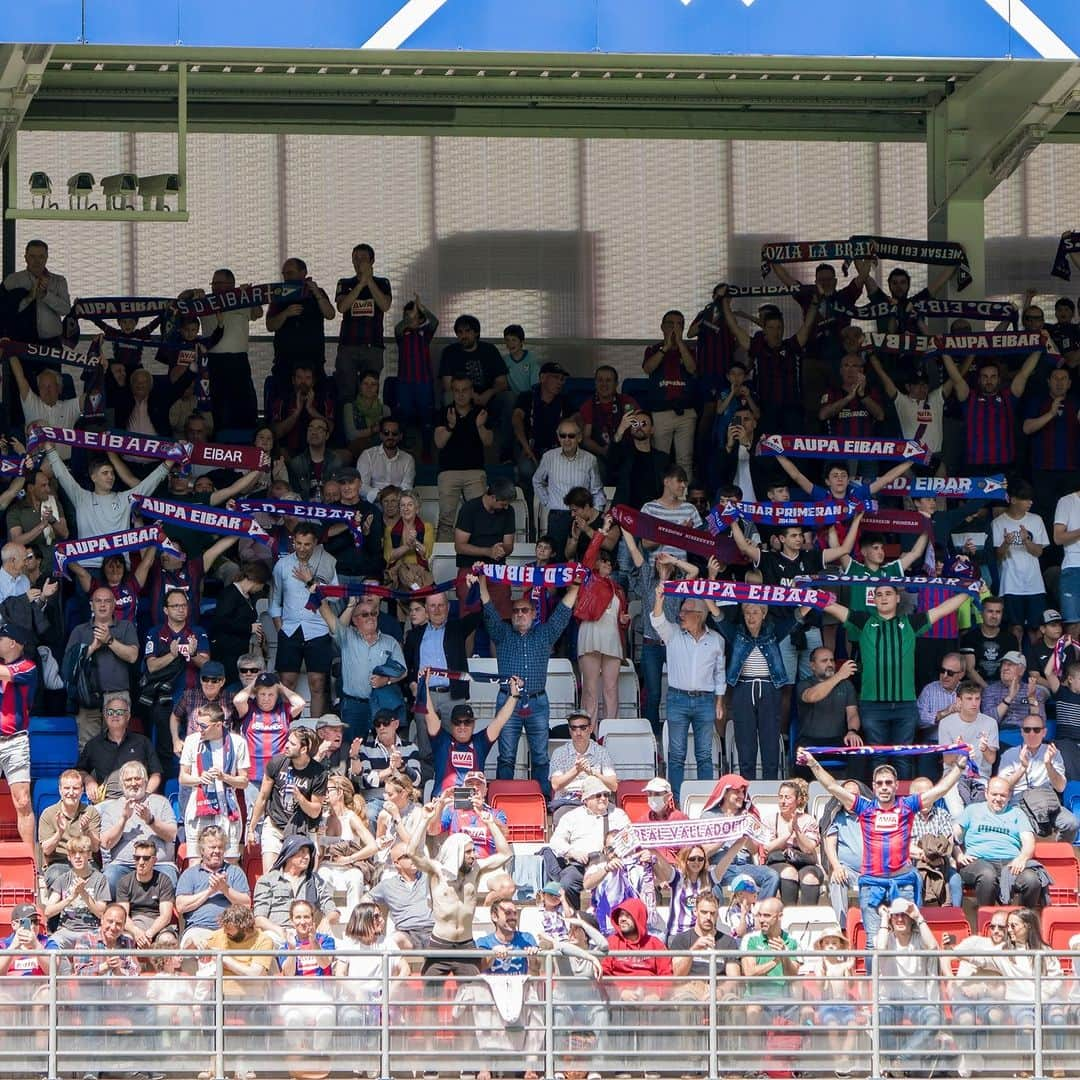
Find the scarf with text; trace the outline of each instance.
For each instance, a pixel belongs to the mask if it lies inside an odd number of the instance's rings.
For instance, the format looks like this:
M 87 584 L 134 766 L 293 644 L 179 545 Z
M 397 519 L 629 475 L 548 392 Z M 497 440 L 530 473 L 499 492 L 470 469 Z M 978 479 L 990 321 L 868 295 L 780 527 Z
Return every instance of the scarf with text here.
M 1051 656 L 1053 663 L 1053 670 L 1056 676 L 1063 681 L 1063 673 L 1069 664 L 1080 659 L 1080 643 L 1068 635 L 1063 635 L 1055 644 Z
M 305 286 L 304 282 L 280 282 L 251 285 L 176 301 L 176 307 L 180 315 L 200 317 L 263 306 L 272 303 L 296 300 L 302 296 Z
M 163 552 L 178 556 L 183 554 L 178 545 L 166 536 L 160 523 L 113 533 L 58 542 L 54 548 L 54 565 L 57 572 L 67 575 L 67 563 L 85 561 L 109 555 L 138 551 L 152 546 Z
M 33 466 L 33 455 L 5 455 L 0 457 L 0 477 L 9 477 L 20 476 L 29 471 Z
M 92 344 L 86 353 L 60 346 L 51 346 L 5 339 L 0 344 L 0 355 L 7 357 L 16 357 L 26 360 L 58 363 L 80 368 L 84 370 L 100 366 L 100 349 L 96 344 Z
M 930 452 L 924 444 L 913 440 L 896 440 L 872 438 L 850 438 L 830 436 L 806 436 L 771 434 L 759 439 L 756 450 L 756 455 L 769 457 L 782 455 L 789 457 L 831 459 L 870 459 L 884 461 L 914 461 L 926 464 L 930 462 Z
M 1066 281 L 1071 281 L 1071 262 L 1069 255 L 1080 252 L 1080 231 L 1072 231 L 1063 234 L 1059 242 L 1050 274 Z
M 718 844 L 725 847 L 747 835 L 757 843 L 766 843 L 776 838 L 754 813 L 685 820 L 663 820 L 633 823 L 623 828 L 613 839 L 614 852 L 620 857 L 638 849 L 659 849 Z
M 811 503 L 787 502 L 764 503 L 746 502 L 731 502 L 718 504 L 709 514 L 706 520 L 707 527 L 715 534 L 727 530 L 733 521 L 742 519 L 772 527 L 805 526 L 821 528 L 849 520 L 856 514 L 868 508 L 861 500 L 850 499 L 843 502 L 832 501 Z
M 645 539 L 709 558 L 717 554 L 717 541 L 709 532 L 668 522 L 643 513 L 623 504 L 611 507 L 611 516 L 621 528 L 629 530 L 637 540 Z
M 900 591 L 915 592 L 938 590 L 955 593 L 966 593 L 976 606 L 980 606 L 980 595 L 983 588 L 981 580 L 974 581 L 958 578 L 915 576 L 896 577 L 878 576 L 863 577 L 845 574 L 817 574 L 798 577 L 794 579 L 803 585 L 821 588 L 841 587 L 872 588 L 879 585 L 891 585 Z
M 1007 482 L 1003 473 L 991 476 L 977 477 L 948 477 L 926 476 L 917 477 L 903 476 L 892 481 L 880 490 L 879 494 L 908 496 L 912 498 L 929 497 L 951 499 L 1001 501 L 1007 500 Z
M 773 263 L 841 261 L 844 274 L 854 260 L 887 258 L 929 265 L 947 265 L 956 267 L 957 288 L 962 292 L 971 283 L 972 277 L 964 247 L 955 243 L 926 241 L 859 234 L 844 240 L 764 244 L 761 249 L 761 268 L 763 277 L 767 277 Z
M 47 442 L 103 452 L 113 452 L 127 456 L 183 463 L 188 459 L 187 444 L 162 439 L 131 435 L 112 431 L 98 432 L 75 429 L 57 428 L 34 424 L 28 433 L 27 448 L 31 450 Z
M 801 764 L 800 755 L 807 753 L 824 757 L 845 756 L 902 757 L 927 754 L 958 755 L 966 761 L 966 775 L 975 777 L 979 775 L 978 770 L 971 759 L 972 747 L 968 744 L 962 742 L 951 744 L 929 744 L 925 745 L 905 744 L 874 746 L 870 745 L 829 747 L 821 746 L 810 746 L 800 747 L 797 752 L 797 763 Z
M 175 298 L 169 297 L 97 297 L 76 299 L 71 309 L 75 318 L 137 318 L 157 316 L 167 313 L 176 302 Z
M 932 531 L 932 524 L 929 518 L 916 511 L 892 510 L 873 510 L 864 514 L 860 526 L 862 532 L 872 531 L 890 533 L 910 533 L 915 534 Z
M 1041 351 L 1061 362 L 1060 353 L 1047 329 L 1036 331 L 1011 331 L 933 335 L 872 333 L 865 335 L 861 349 L 865 351 L 927 355 L 943 352 L 954 356 L 1024 354 Z
M 221 800 L 218 795 L 216 781 L 209 784 L 200 783 L 195 791 L 196 805 L 196 818 L 215 817 L 222 813 Z M 222 772 L 232 775 L 236 770 L 236 751 L 229 733 L 225 731 L 222 738 Z M 235 790 L 223 781 L 225 812 L 229 821 L 239 821 L 241 814 Z M 198 753 L 199 777 L 203 775 L 213 768 L 213 744 L 205 740 L 199 742 Z
M 746 602 L 777 606 L 809 607 L 821 610 L 836 602 L 836 594 L 823 589 L 746 583 L 724 580 L 710 580 L 698 578 L 663 582 L 663 595 L 676 596 L 685 599 L 695 598 L 711 600 L 719 604 L 730 604 Z
M 270 464 L 269 455 L 259 447 L 210 443 L 192 443 L 182 442 L 178 445 L 184 448 L 186 463 L 214 468 L 248 471 L 255 471 L 267 468 Z
M 363 527 L 356 521 L 357 511 L 347 507 L 334 507 L 316 503 L 288 500 L 262 499 L 237 499 L 234 504 L 238 510 L 248 513 L 261 513 L 324 522 L 342 522 L 348 525 L 358 548 L 363 544 Z
M 437 583 L 408 590 L 396 590 L 384 585 L 372 583 L 356 582 L 345 584 L 319 584 L 310 594 L 306 606 L 312 610 L 318 610 L 324 598 L 331 600 L 372 596 L 404 602 L 454 590 L 457 583 L 456 578 L 441 583 Z
M 548 588 L 565 588 L 575 584 L 580 584 L 587 578 L 589 571 L 581 563 L 572 562 L 563 564 L 545 564 L 510 565 L 479 563 L 472 568 L 489 580 L 513 586 L 530 588 L 542 586 Z
M 234 511 L 220 510 L 206 505 L 175 502 L 141 494 L 131 494 L 130 498 L 135 509 L 142 516 L 217 535 L 233 535 L 250 538 L 271 548 L 275 546 L 272 538 L 251 515 Z

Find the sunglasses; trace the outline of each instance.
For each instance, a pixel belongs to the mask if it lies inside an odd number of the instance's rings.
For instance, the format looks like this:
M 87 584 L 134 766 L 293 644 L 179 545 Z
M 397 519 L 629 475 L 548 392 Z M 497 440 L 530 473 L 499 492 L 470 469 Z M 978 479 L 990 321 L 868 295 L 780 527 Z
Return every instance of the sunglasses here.
M 703 856 L 689 856 L 686 861 L 689 863 L 703 863 L 705 860 Z
M 535 610 L 531 607 L 512 608 L 512 614 L 517 615 L 528 614 Z
M 375 721 L 374 726 L 378 728 L 391 726 L 394 721 L 391 719 L 383 719 Z
M 1041 732 L 1045 729 L 1040 726 L 1025 726 L 1021 728 L 1023 733 L 1037 733 Z
M 153 855 L 142 855 L 136 854 L 133 857 L 134 862 L 151 861 L 156 857 Z
M 569 725 L 569 730 L 573 732 L 575 731 L 579 732 L 583 732 L 588 730 L 589 726 L 587 723 L 583 725 Z
M 577 437 L 576 433 L 568 433 L 561 432 L 557 434 L 559 439 L 573 439 Z
M 240 674 L 258 674 L 263 670 L 258 667 L 242 667 L 237 669 Z
M 962 674 L 961 670 L 948 669 L 944 668 L 940 668 L 938 673 L 953 676 Z
M 212 683 L 224 682 L 225 680 L 224 676 L 200 676 L 200 681 Z
M 1003 931 L 1007 930 L 1007 924 L 999 923 L 990 923 L 990 929 Z

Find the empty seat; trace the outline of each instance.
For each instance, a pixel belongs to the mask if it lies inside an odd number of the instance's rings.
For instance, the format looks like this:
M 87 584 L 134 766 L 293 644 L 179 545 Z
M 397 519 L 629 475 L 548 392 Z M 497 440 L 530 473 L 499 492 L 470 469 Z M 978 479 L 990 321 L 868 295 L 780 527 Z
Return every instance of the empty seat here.
M 601 743 L 610 734 L 635 734 L 652 736 L 652 729 L 649 721 L 646 717 L 621 715 L 621 716 L 601 719 L 599 723 L 599 739 Z
M 637 671 L 634 665 L 630 660 L 624 659 L 620 667 L 618 679 L 619 715 L 623 717 L 636 717 L 641 709 L 640 692 L 640 684 Z
M 963 940 L 971 935 L 971 927 L 962 907 L 950 906 L 925 906 L 921 910 L 929 928 L 940 945 L 944 934 L 951 934 L 956 941 Z
M 829 905 L 816 905 L 814 906 L 796 906 L 786 907 L 782 913 L 782 928 L 797 940 L 800 948 L 810 950 L 818 937 L 825 929 L 836 923 L 836 914 Z
M 17 826 L 17 817 L 8 782 L 0 779 L 0 841 L 17 841 L 19 837 Z
M 33 782 L 32 799 L 35 820 L 39 820 L 43 811 L 50 806 L 56 804 L 59 800 L 58 777 L 43 777 Z M 6 834 L 2 823 L 5 819 L 1 808 L 0 811 L 0 839 L 18 839 L 17 830 L 14 838 Z M 2 807 L 4 794 L 0 792 L 0 807 Z M 6 781 L 3 789 L 6 794 Z
M 1080 907 L 1051 907 L 1044 908 L 1041 914 L 1041 926 L 1043 938 L 1049 949 L 1067 951 L 1072 937 L 1080 931 Z
M 31 778 L 57 776 L 65 770 L 74 767 L 79 753 L 78 738 L 74 717 L 52 717 L 48 718 L 31 718 L 30 734 Z M 47 721 L 41 725 L 38 719 Z
M 640 733 L 614 733 L 604 738 L 603 744 L 612 759 L 617 775 L 626 779 L 649 779 L 656 775 L 656 744 L 651 732 L 647 735 Z
M 1076 904 L 1080 887 L 1080 869 L 1075 850 L 1070 843 L 1047 841 L 1036 841 L 1034 858 L 1045 867 L 1051 879 L 1050 898 L 1052 904 Z
M 505 813 L 507 818 L 507 839 L 512 842 L 541 842 L 546 840 L 546 828 L 547 806 L 539 782 L 531 780 L 491 781 L 488 788 L 488 802 L 492 807 Z
M 36 867 L 33 849 L 20 841 L 0 841 L 0 904 L 7 906 L 34 900 L 36 893 Z
M 456 554 L 453 542 L 436 542 L 433 546 L 430 564 L 431 572 L 436 582 L 440 583 L 454 579 L 457 575 Z

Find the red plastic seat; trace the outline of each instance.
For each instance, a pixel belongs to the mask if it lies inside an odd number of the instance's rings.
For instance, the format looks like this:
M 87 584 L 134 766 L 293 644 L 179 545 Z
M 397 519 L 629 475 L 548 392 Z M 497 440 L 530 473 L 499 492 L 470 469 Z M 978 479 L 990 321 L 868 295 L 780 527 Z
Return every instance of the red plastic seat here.
M 251 893 L 254 894 L 256 884 L 262 874 L 262 859 L 261 846 L 256 844 L 249 847 L 245 845 L 241 858 L 241 867 L 247 879 Z
M 19 903 L 36 900 L 36 865 L 33 850 L 21 841 L 0 841 L 0 906 L 14 906 Z
M 17 817 L 8 782 L 0 779 L 0 841 L 16 841 L 20 839 L 17 827 Z
M 625 810 L 625 800 L 630 797 L 644 794 L 644 788 L 647 781 L 643 779 L 628 779 L 618 781 L 616 792 L 616 803 L 619 808 Z
M 511 842 L 544 842 L 547 838 L 547 805 L 539 784 L 533 780 L 495 780 L 488 784 L 487 801 L 493 808 L 506 814 L 507 820 L 506 839 Z
M 962 907 L 946 906 L 937 907 L 931 906 L 921 908 L 922 914 L 940 946 L 942 942 L 942 936 L 946 933 L 952 934 L 956 941 L 963 940 L 971 935 L 971 928 Z
M 1043 909 L 1041 913 L 1041 928 L 1043 938 L 1048 948 L 1065 952 L 1071 951 L 1070 942 L 1075 935 L 1080 934 L 1080 907 L 1055 907 L 1051 906 Z M 1071 958 L 1062 956 L 1061 960 L 1062 968 L 1070 975 L 1074 967 Z
M 1034 859 L 1045 867 L 1052 881 L 1050 889 L 1050 900 L 1052 905 L 1063 905 L 1076 904 L 1080 887 L 1080 869 L 1075 850 L 1070 843 L 1047 841 L 1036 841 Z
M 1019 909 L 1014 905 L 1008 906 L 983 906 L 978 908 L 977 917 L 977 933 L 981 936 L 988 936 L 989 932 L 989 924 L 994 915 L 1001 912 L 1010 912 Z

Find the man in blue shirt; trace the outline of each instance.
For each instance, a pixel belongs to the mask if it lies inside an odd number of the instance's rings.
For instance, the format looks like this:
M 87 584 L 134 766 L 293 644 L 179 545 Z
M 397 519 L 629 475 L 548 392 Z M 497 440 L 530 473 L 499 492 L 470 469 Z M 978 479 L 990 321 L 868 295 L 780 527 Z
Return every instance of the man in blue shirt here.
M 532 778 L 539 783 L 548 802 L 551 798 L 548 747 L 550 710 L 546 689 L 548 663 L 553 646 L 568 625 L 579 589 L 576 581 L 569 586 L 560 604 L 545 623 L 536 623 L 536 607 L 529 597 L 512 599 L 510 625 L 504 622 L 491 602 L 486 577 L 469 574 L 466 580 L 469 585 L 479 583 L 486 629 L 496 651 L 499 675 L 505 678 L 513 674 L 522 676 L 525 685 L 516 709 L 500 733 L 497 773 L 497 779 L 513 779 L 518 745 L 523 725 L 529 745 Z M 501 687 L 496 704 L 498 711 L 507 699 L 507 690 Z
M 1027 815 L 1018 807 L 1008 807 L 1011 787 L 1006 779 L 996 777 L 987 784 L 986 802 L 970 803 L 957 819 L 957 835 L 964 850 L 955 857 L 964 885 L 974 886 L 978 906 L 1018 903 L 1029 908 L 1043 907 L 1042 887 L 1038 873 L 1028 865 L 1034 854 L 1036 838 Z M 1002 874 L 1008 870 L 1013 885 L 1007 892 L 1002 887 Z
M 513 900 L 503 899 L 495 902 L 491 907 L 492 920 L 495 928 L 492 933 L 478 938 L 475 943 L 478 949 L 489 950 L 494 954 L 487 964 L 488 973 L 498 975 L 529 975 L 530 957 L 539 954 L 539 946 L 535 936 L 518 930 L 520 914 L 517 904 Z M 525 955 L 511 955 L 514 951 Z

